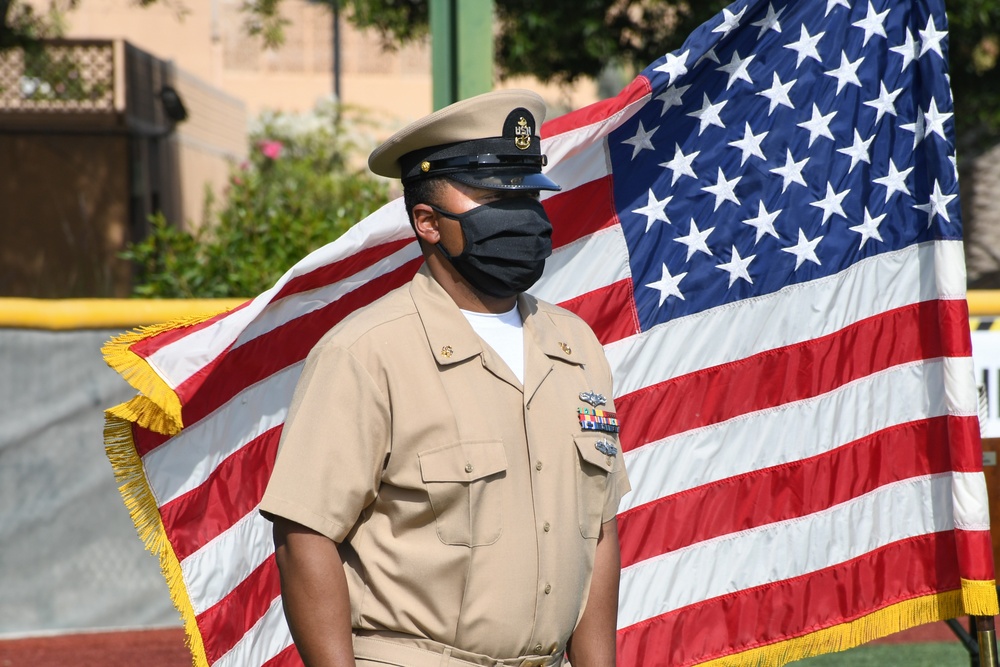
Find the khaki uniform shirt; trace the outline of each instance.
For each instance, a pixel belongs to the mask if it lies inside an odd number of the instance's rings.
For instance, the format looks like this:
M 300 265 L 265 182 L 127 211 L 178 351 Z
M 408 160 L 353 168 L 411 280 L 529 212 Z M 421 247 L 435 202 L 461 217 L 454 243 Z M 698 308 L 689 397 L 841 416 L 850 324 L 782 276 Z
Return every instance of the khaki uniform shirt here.
M 308 356 L 284 428 L 275 468 L 260 509 L 305 525 L 341 544 L 349 587 L 353 628 L 429 639 L 469 652 L 501 659 L 563 650 L 586 604 L 600 524 L 615 517 L 620 498 L 629 490 L 616 433 L 582 430 L 577 409 L 591 407 L 580 398 L 581 391 L 602 394 L 608 401 L 603 410 L 613 411 L 611 378 L 603 350 L 586 324 L 569 312 L 524 295 L 518 298 L 525 343 L 524 387 L 497 354 L 476 335 L 452 299 L 424 268 L 412 282 L 345 320 L 322 339 Z M 614 455 L 603 454 L 596 446 L 602 439 L 620 451 Z

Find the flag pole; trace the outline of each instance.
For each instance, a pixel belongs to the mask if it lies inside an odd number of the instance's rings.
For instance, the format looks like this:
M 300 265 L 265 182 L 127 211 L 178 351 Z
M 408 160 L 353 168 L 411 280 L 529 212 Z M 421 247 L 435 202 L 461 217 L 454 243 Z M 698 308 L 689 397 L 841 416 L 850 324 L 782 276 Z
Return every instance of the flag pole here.
M 996 638 L 994 618 L 990 616 L 973 616 L 979 647 L 979 663 L 980 667 L 997 667 L 998 663 Z

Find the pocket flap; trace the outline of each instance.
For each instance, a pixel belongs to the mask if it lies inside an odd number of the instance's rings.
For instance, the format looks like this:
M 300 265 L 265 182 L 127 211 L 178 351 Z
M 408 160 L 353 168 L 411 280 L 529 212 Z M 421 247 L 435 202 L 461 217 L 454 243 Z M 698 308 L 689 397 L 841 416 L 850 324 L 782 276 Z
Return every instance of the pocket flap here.
M 469 482 L 504 471 L 508 468 L 502 440 L 462 442 L 418 454 L 422 481 L 427 482 Z
M 615 470 L 617 458 L 621 455 L 617 440 L 604 434 L 580 434 L 573 437 L 581 457 L 585 461 L 600 468 L 609 473 Z M 607 448 L 614 448 L 615 455 L 610 455 L 605 451 L 611 451 Z M 602 452 L 602 447 L 606 450 Z

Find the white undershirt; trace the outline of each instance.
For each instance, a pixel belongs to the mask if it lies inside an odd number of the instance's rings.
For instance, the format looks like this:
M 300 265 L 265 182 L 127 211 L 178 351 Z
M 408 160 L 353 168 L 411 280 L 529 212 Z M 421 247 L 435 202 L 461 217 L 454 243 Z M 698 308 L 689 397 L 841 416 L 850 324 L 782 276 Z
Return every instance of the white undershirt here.
M 522 320 L 516 305 L 510 311 L 498 314 L 473 312 L 465 310 L 461 311 L 477 334 L 499 355 L 516 376 L 519 382 L 523 385 L 524 357 L 524 342 L 522 328 Z

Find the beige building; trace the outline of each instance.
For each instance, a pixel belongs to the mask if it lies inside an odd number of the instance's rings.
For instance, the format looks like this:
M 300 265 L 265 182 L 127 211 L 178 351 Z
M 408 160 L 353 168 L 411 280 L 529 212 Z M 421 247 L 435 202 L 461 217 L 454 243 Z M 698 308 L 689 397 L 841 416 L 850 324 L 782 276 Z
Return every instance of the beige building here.
M 263 48 L 260 39 L 247 34 L 243 0 L 160 0 L 148 8 L 138 8 L 133 0 L 83 0 L 67 17 L 68 37 L 91 38 L 123 38 L 234 97 L 243 101 L 251 118 L 265 110 L 305 112 L 333 94 L 333 16 L 327 5 L 299 0 L 282 0 L 280 7 L 286 21 L 284 45 L 271 51 Z M 432 111 L 430 44 L 413 44 L 389 51 L 385 50 L 376 31 L 358 31 L 342 14 L 340 22 L 341 42 L 341 94 L 343 103 L 371 111 L 391 129 Z M 584 82 L 567 91 L 530 80 L 503 81 L 502 87 L 527 87 L 539 91 L 554 110 L 564 111 L 596 100 L 596 84 Z M 32 0 L 41 7 L 47 0 Z

